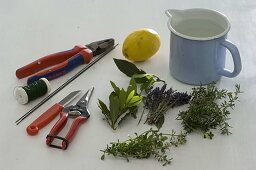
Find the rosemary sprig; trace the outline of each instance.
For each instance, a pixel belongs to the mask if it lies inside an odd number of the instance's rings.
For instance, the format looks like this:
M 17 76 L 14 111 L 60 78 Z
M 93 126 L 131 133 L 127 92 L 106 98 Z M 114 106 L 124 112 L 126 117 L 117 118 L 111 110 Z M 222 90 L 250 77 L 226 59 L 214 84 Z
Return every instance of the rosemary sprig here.
M 203 132 L 204 138 L 212 139 L 214 135 L 211 130 L 219 127 L 222 134 L 228 135 L 232 133 L 229 130 L 230 125 L 228 123 L 230 113 L 229 109 L 234 109 L 235 103 L 238 99 L 238 94 L 241 93 L 240 89 L 240 85 L 235 85 L 235 92 L 230 92 L 224 89 L 218 89 L 215 84 L 211 84 L 206 87 L 201 86 L 199 87 L 192 88 L 193 92 L 192 93 L 192 98 L 189 104 L 188 111 L 183 111 L 178 114 L 177 120 L 181 120 L 184 129 L 188 134 L 196 130 Z
M 146 159 L 152 156 L 159 161 L 163 163 L 163 166 L 171 163 L 172 158 L 168 158 L 166 151 L 170 149 L 172 147 L 176 147 L 185 143 L 186 143 L 186 134 L 182 133 L 178 134 L 173 130 L 172 130 L 171 134 L 164 134 L 156 130 L 151 129 L 139 135 L 136 132 L 134 137 L 129 136 L 129 139 L 123 142 L 118 141 L 116 142 L 112 142 L 109 146 L 108 144 L 106 149 L 102 150 L 103 154 L 100 159 L 104 160 L 105 159 L 105 155 L 112 155 L 115 157 L 122 157 L 129 161 L 129 158 Z

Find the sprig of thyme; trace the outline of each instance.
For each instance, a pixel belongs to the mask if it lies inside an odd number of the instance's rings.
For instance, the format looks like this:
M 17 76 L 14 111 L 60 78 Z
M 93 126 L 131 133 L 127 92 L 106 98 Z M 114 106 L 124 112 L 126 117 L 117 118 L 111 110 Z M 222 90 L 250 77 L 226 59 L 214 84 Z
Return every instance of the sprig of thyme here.
M 192 98 L 189 104 L 188 111 L 183 111 L 178 114 L 177 120 L 181 120 L 184 129 L 188 134 L 196 130 L 203 132 L 205 138 L 212 139 L 214 135 L 211 130 L 219 127 L 222 134 L 228 135 L 232 133 L 228 130 L 230 126 L 227 121 L 231 118 L 229 117 L 230 113 L 229 109 L 234 109 L 235 103 L 238 99 L 238 94 L 241 93 L 240 89 L 240 85 L 236 84 L 234 92 L 230 92 L 224 89 L 218 89 L 215 84 L 211 84 L 206 87 L 201 86 L 192 88 L 193 92 L 192 93 Z
M 108 144 L 106 149 L 102 150 L 103 154 L 100 159 L 104 160 L 105 159 L 105 155 L 112 155 L 115 157 L 122 157 L 129 161 L 129 158 L 146 159 L 152 156 L 159 161 L 163 163 L 163 166 L 171 163 L 172 158 L 168 158 L 166 151 L 170 149 L 172 147 L 176 147 L 185 143 L 186 143 L 186 134 L 182 133 L 178 134 L 173 130 L 172 130 L 171 134 L 166 134 L 162 133 L 157 130 L 155 130 L 151 129 L 139 135 L 136 132 L 134 137 L 129 136 L 129 139 L 123 142 L 118 141 L 116 142 L 112 142 L 109 146 Z

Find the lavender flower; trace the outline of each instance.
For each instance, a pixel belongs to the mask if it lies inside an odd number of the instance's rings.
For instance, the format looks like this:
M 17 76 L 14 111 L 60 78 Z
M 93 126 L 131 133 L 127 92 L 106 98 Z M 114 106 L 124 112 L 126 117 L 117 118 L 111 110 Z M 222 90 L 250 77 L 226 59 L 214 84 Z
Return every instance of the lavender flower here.
M 158 87 L 149 89 L 149 91 L 147 95 L 144 99 L 144 108 L 148 110 L 149 110 L 145 123 L 147 123 L 151 125 L 155 125 L 159 128 L 161 128 L 163 123 L 164 123 L 164 115 L 167 111 L 168 109 L 186 104 L 190 101 L 192 95 L 188 95 L 187 92 L 183 93 L 184 92 L 177 92 L 171 88 L 167 89 L 166 88 L 166 84 L 165 84 L 160 88 Z

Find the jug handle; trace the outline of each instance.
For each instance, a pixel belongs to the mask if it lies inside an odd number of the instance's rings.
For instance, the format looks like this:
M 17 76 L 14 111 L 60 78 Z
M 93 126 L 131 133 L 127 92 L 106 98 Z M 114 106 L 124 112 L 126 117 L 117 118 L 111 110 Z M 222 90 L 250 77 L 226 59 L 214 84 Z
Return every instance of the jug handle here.
M 219 68 L 218 73 L 221 75 L 228 77 L 234 77 L 238 75 L 241 71 L 242 68 L 240 55 L 237 47 L 229 41 L 227 40 L 225 40 L 220 43 L 220 45 L 221 45 L 228 49 L 230 52 L 232 56 L 234 64 L 234 69 L 235 70 L 231 71 L 225 68 Z

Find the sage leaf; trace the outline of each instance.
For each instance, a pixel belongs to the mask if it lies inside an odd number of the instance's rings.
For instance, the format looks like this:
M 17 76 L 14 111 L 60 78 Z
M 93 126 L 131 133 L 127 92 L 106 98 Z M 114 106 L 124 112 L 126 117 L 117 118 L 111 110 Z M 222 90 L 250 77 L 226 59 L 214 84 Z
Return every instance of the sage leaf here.
M 127 105 L 130 107 L 138 105 L 142 100 L 142 97 L 140 96 L 136 96 L 132 97 L 130 101 L 129 101 Z
M 139 104 L 142 100 L 142 96 L 138 95 L 136 91 L 137 90 L 137 86 L 135 81 L 132 77 L 130 84 L 127 88 L 127 92 L 122 88 L 117 87 L 115 83 L 111 81 L 110 81 L 112 88 L 113 86 L 114 91 L 111 92 L 109 96 L 109 110 L 107 107 L 100 99 L 99 102 L 99 107 L 106 118 L 107 121 L 111 128 L 115 130 L 120 123 L 124 120 L 124 118 L 130 115 L 135 118 L 136 118 L 137 109 Z
M 137 91 L 137 86 L 135 81 L 134 78 L 131 78 L 130 83 L 127 89 L 127 93 L 129 94 L 133 89 L 136 93 Z
M 117 96 L 113 95 L 111 95 L 110 98 L 110 114 L 112 122 L 113 122 L 118 118 L 119 112 L 119 101 Z
M 114 120 L 113 127 L 111 128 L 116 129 L 121 122 L 128 116 L 130 115 L 128 111 L 124 112 L 123 112 L 120 114 L 119 115 L 115 121 Z
M 136 114 L 138 110 L 137 104 L 136 106 L 132 107 L 129 109 L 129 113 L 132 117 L 136 119 L 137 118 Z
M 101 109 L 104 114 L 109 114 L 110 112 L 106 105 L 100 100 L 98 98 L 99 106 L 100 110 Z
M 111 85 L 113 88 L 116 94 L 119 94 L 120 90 L 120 88 L 118 88 L 114 82 L 110 81 Z
M 129 94 L 127 98 L 126 103 L 129 103 L 130 101 L 133 97 L 135 93 L 135 90 L 132 90 Z
M 125 108 L 126 102 L 126 98 L 127 96 L 125 91 L 123 90 L 125 89 L 121 89 L 120 93 L 119 94 L 119 108 L 120 110 L 124 110 Z

